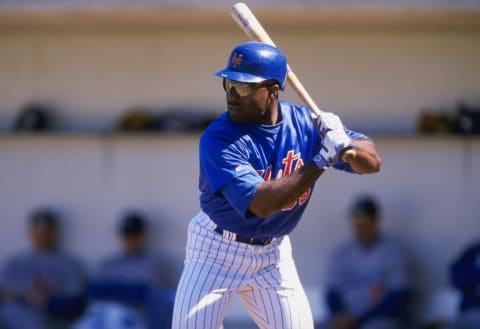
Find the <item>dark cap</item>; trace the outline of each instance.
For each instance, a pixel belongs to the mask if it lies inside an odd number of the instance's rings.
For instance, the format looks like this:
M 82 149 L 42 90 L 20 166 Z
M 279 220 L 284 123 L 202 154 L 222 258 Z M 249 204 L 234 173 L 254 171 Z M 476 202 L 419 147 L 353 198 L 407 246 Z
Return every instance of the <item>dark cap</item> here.
M 43 209 L 38 209 L 32 212 L 29 218 L 29 223 L 31 227 L 36 228 L 42 227 L 43 228 L 54 229 L 58 229 L 58 219 L 57 214 L 55 214 L 53 210 L 45 208 L 41 208 Z
M 53 117 L 51 109 L 47 105 L 38 103 L 30 103 L 21 108 L 15 120 L 13 127 L 14 131 L 22 131 L 39 132 L 51 130 L 52 128 Z
M 120 225 L 119 230 L 122 235 L 135 234 L 141 234 L 145 232 L 146 228 L 146 221 L 142 215 L 136 212 L 128 212 L 123 218 Z
M 375 218 L 377 218 L 379 214 L 379 208 L 377 202 L 374 197 L 368 196 L 362 196 L 357 199 L 354 203 L 351 208 L 351 213 L 354 214 L 359 214 Z

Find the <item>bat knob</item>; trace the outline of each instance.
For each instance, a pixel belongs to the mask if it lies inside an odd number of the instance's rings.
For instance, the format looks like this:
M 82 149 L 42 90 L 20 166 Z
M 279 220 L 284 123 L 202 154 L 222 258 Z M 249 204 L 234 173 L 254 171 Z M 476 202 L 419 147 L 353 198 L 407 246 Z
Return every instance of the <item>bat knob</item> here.
M 354 149 L 352 147 L 348 147 L 344 149 L 343 149 L 340 155 L 340 157 L 343 161 L 348 163 L 356 157 L 356 153 Z

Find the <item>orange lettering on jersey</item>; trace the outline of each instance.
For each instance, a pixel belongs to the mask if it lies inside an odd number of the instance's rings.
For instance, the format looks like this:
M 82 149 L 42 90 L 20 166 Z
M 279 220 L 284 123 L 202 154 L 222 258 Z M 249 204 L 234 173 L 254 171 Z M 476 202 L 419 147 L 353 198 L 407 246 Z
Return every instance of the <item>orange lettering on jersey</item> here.
M 301 153 L 295 153 L 293 149 L 287 152 L 286 157 L 282 159 L 283 169 L 281 169 L 274 175 L 273 170 L 271 165 L 264 170 L 257 170 L 257 173 L 264 178 L 264 181 L 269 182 L 275 175 L 275 179 L 290 175 L 293 172 L 305 165 L 301 157 Z M 297 204 L 302 205 L 306 203 L 311 196 L 312 188 L 308 188 L 300 197 L 299 199 L 294 201 L 286 207 L 281 210 L 284 211 L 288 211 L 293 209 Z
M 274 178 L 276 179 L 280 178 L 286 175 L 283 174 L 283 170 L 281 168 L 277 173 L 276 177 Z
M 272 176 L 272 166 L 268 166 L 265 173 L 264 180 L 266 181 L 270 181 Z
M 297 200 L 296 200 L 290 204 L 286 207 L 281 210 L 283 211 L 289 211 L 293 209 L 297 204 Z
M 265 181 L 267 182 L 271 180 L 272 174 L 272 165 L 268 166 L 266 170 L 257 170 L 257 173 L 261 176 L 263 176 L 264 180 Z
M 298 201 L 300 206 L 302 205 L 310 198 L 312 190 L 311 188 L 308 188 L 306 192 L 300 197 Z
M 295 151 L 291 150 L 287 152 L 287 156 L 282 160 L 282 162 L 284 166 L 284 176 L 287 176 L 291 174 L 294 160 L 299 160 L 300 158 L 300 153 L 294 154 L 294 152 Z
M 294 171 L 295 171 L 304 166 L 303 160 L 301 158 L 297 161 Z

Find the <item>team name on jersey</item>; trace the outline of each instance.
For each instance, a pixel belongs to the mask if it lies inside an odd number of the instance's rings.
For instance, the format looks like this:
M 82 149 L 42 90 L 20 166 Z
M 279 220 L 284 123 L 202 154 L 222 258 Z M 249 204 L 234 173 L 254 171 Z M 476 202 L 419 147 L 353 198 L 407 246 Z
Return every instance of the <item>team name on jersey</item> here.
M 264 181 L 269 181 L 273 179 L 275 179 L 289 175 L 300 168 L 304 165 L 304 163 L 301 157 L 301 152 L 295 153 L 295 150 L 291 150 L 287 152 L 287 154 L 282 160 L 283 168 L 280 168 L 276 174 L 273 173 L 272 165 L 269 165 L 266 169 L 258 170 L 257 169 L 257 173 L 264 178 Z M 281 210 L 285 211 L 289 211 L 293 209 L 298 203 L 299 207 L 307 202 L 311 195 L 312 189 L 308 188 L 300 197 L 298 200 L 296 200 L 286 207 Z

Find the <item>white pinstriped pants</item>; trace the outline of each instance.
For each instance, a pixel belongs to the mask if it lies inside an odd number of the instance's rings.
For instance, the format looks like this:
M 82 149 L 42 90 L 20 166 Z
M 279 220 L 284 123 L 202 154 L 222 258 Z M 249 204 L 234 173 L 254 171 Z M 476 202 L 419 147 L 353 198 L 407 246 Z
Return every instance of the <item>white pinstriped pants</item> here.
M 228 308 L 232 301 L 233 294 L 237 294 L 260 329 L 313 329 L 313 319 L 308 301 L 300 281 L 293 261 L 289 237 L 275 239 L 268 246 L 259 246 L 236 242 L 213 231 L 216 225 L 201 211 L 191 222 L 188 229 L 185 266 L 177 289 L 173 316 L 172 329 L 218 329 L 221 325 Z

